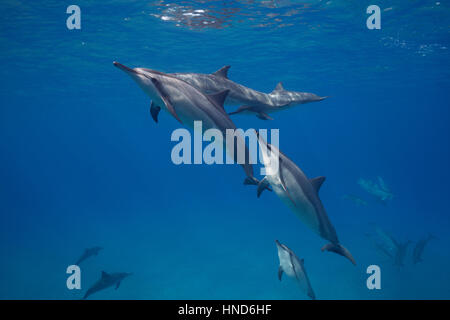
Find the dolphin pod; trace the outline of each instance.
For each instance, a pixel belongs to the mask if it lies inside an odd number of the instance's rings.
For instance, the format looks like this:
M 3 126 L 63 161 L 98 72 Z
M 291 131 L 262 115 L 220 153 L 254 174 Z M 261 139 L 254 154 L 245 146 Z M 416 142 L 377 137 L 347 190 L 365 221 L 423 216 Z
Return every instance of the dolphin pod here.
M 202 128 L 205 130 L 213 128 L 220 130 L 225 137 L 226 129 L 236 129 L 236 127 L 224 109 L 224 102 L 229 91 L 225 90 L 214 94 L 205 94 L 186 82 L 171 75 L 154 70 L 143 68 L 130 68 L 114 61 L 114 65 L 131 77 L 152 100 L 150 111 L 154 119 L 157 119 L 161 106 L 183 125 L 194 128 L 194 121 L 202 121 Z M 237 132 L 236 132 L 234 145 L 245 151 L 245 160 L 242 166 L 248 178 L 255 183 L 260 182 L 253 176 L 253 167 L 250 162 L 249 152 L 243 137 Z M 237 155 L 234 150 L 230 150 L 230 146 L 226 145 L 226 151 L 236 157 Z
M 203 129 L 215 128 L 225 133 L 227 129 L 237 129 L 228 114 L 246 113 L 256 114 L 258 118 L 265 120 L 271 120 L 269 113 L 285 110 L 296 105 L 322 100 L 326 98 L 310 93 L 286 91 L 280 82 L 271 93 L 267 94 L 248 88 L 229 80 L 227 76 L 229 65 L 212 74 L 186 73 L 164 73 L 159 71 L 143 68 L 130 68 L 118 62 L 113 62 L 114 66 L 123 71 L 134 80 L 143 91 L 151 98 L 150 113 L 154 121 L 158 122 L 159 113 L 162 109 L 170 114 L 180 123 L 190 128 L 194 128 L 194 121 L 202 121 Z M 280 152 L 280 174 L 272 176 L 268 175 L 261 181 L 254 177 L 253 170 L 245 141 L 241 136 L 236 135 L 235 145 L 240 145 L 244 148 L 246 161 L 242 166 L 247 177 L 243 184 L 258 185 L 257 191 L 258 197 L 265 188 L 272 192 L 270 185 L 277 194 L 296 214 L 306 225 L 321 237 L 329 241 L 321 250 L 334 252 L 348 259 L 355 265 L 356 263 L 350 252 L 340 244 L 335 230 L 328 217 L 318 194 L 319 189 L 325 179 L 321 177 L 309 180 L 300 169 L 288 158 Z M 280 262 L 280 272 L 284 272 L 289 276 L 295 276 L 300 285 L 311 299 L 315 298 L 303 265 L 303 260 L 299 260 L 291 250 L 277 241 L 277 245 Z M 101 289 L 107 282 L 109 287 L 115 283 L 111 278 L 101 280 L 89 290 L 93 293 Z M 227 114 L 224 108 L 224 103 L 242 105 L 235 111 Z M 261 141 L 258 136 L 259 145 L 271 146 Z M 232 150 L 225 150 L 230 154 Z

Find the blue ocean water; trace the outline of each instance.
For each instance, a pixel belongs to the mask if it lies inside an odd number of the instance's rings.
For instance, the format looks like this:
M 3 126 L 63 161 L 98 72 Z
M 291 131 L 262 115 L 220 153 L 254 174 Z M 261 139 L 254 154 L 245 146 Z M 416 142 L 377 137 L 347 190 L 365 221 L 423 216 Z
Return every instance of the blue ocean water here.
M 124 1 L 31 1 L 5 0 L 0 3 L 0 103 L 0 213 L 0 299 L 79 299 L 102 272 L 134 272 L 117 290 L 111 288 L 94 294 L 92 299 L 308 299 L 291 278 L 277 279 L 278 261 L 275 238 L 288 246 L 303 260 L 317 299 L 450 299 L 450 222 L 448 204 L 450 172 L 449 132 L 450 64 L 450 3 L 420 0 L 373 1 Z M 161 114 L 158 125 L 149 116 L 150 99 L 130 79 L 112 65 L 114 59 L 132 67 L 144 67 L 167 72 L 190 72 L 209 73 L 230 64 L 229 79 L 267 93 L 281 80 L 287 90 L 311 92 L 331 98 L 274 114 L 274 121 L 263 121 L 253 116 L 233 116 L 234 123 L 241 128 L 280 128 L 280 148 L 310 177 L 327 176 L 319 195 L 342 243 L 351 251 L 357 262 L 357 267 L 336 254 L 319 251 L 326 242 L 313 233 L 272 193 L 264 193 L 258 200 L 254 186 L 243 186 L 244 173 L 238 165 L 174 165 L 170 160 L 172 131 L 181 125 L 167 113 Z M 375 249 L 366 235 L 372 232 L 374 223 L 400 241 L 417 241 L 431 233 L 437 237 L 425 249 L 422 263 L 412 264 L 410 248 L 403 267 L 395 266 Z M 82 291 L 66 289 L 66 267 L 76 261 L 85 248 L 103 246 L 101 253 L 82 264 Z M 375 180 L 380 175 L 395 195 L 386 205 L 380 204 L 357 184 L 359 178 Z M 66 29 L 66 8 L 73 3 L 81 7 L 81 30 Z M 366 7 L 376 3 L 381 9 L 381 30 L 366 29 Z M 381 266 L 381 290 L 366 289 L 367 267 L 373 264 Z M 368 201 L 362 207 L 342 197 L 351 193 Z

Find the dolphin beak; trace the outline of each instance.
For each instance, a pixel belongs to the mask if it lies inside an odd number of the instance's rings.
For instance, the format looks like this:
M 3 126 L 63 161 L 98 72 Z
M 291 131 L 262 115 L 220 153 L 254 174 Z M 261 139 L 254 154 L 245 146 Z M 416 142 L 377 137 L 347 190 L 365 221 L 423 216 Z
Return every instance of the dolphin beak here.
M 118 62 L 114 61 L 113 64 L 115 66 L 125 72 L 130 73 L 136 73 L 136 71 Z

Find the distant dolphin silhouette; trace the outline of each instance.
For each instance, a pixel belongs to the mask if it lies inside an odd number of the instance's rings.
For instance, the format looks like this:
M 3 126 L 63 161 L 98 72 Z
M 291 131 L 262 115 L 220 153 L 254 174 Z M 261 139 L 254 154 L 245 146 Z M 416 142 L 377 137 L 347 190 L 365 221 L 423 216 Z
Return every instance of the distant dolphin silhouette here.
M 290 159 L 275 147 L 265 142 L 263 138 L 257 133 L 264 164 L 268 173 L 259 183 L 257 191 L 258 198 L 269 183 L 278 196 L 300 219 L 304 223 L 311 229 L 321 237 L 331 242 L 322 247 L 322 251 L 329 251 L 334 252 L 345 257 L 355 265 L 356 263 L 350 252 L 343 246 L 340 243 L 334 227 L 330 221 L 318 194 L 320 188 L 326 177 L 319 177 L 312 179 L 308 179 L 301 169 Z M 279 168 L 273 173 L 270 164 L 272 155 L 276 153 L 280 156 L 278 158 Z M 270 150 L 270 157 L 268 152 Z
M 393 236 L 388 233 L 375 224 L 372 224 L 374 227 L 376 234 L 382 242 L 384 247 L 390 252 L 392 256 L 396 254 L 394 253 L 398 250 L 399 244 L 393 237 Z
M 316 297 L 312 288 L 304 266 L 304 259 L 300 259 L 295 255 L 293 251 L 283 244 L 276 240 L 276 244 L 280 263 L 278 271 L 278 277 L 281 282 L 283 272 L 289 276 L 295 278 L 300 287 L 311 299 L 315 300 Z
M 375 242 L 378 249 L 388 256 L 393 259 L 393 264 L 397 266 L 403 266 L 407 251 L 408 248 L 412 241 L 409 240 L 403 243 L 400 242 L 394 239 L 394 237 L 373 223 L 371 223 L 374 227 L 376 234 L 381 241 L 381 243 L 377 243 Z
M 423 261 L 422 258 L 423 252 L 425 248 L 429 241 L 433 239 L 437 239 L 436 237 L 430 234 L 424 239 L 421 239 L 421 240 L 417 242 L 413 250 L 413 263 L 416 264 Z
M 398 266 L 402 266 L 404 265 L 404 261 L 407 253 L 407 249 L 412 242 L 409 240 L 404 243 L 398 243 L 397 249 L 395 253 L 394 260 L 394 265 Z
M 104 249 L 101 247 L 96 246 L 96 247 L 89 248 L 85 249 L 85 250 L 78 260 L 77 259 L 76 265 L 78 265 L 82 262 L 88 258 L 92 256 L 97 256 L 100 250 Z
M 102 270 L 101 277 L 93 286 L 89 288 L 83 298 L 84 299 L 97 292 L 103 290 L 107 288 L 115 285 L 115 289 L 117 290 L 118 289 L 120 285 L 122 280 L 131 275 L 133 274 L 131 273 L 113 273 L 109 274 Z
M 209 94 L 226 90 L 230 90 L 226 100 L 226 104 L 241 105 L 236 111 L 229 113 L 231 115 L 241 113 L 254 114 L 259 118 L 263 120 L 273 120 L 268 114 L 288 109 L 294 106 L 311 102 L 315 102 L 323 100 L 327 98 L 318 96 L 312 93 L 289 91 L 285 90 L 281 82 L 277 84 L 276 88 L 269 94 L 257 91 L 239 84 L 228 79 L 228 71 L 231 66 L 225 66 L 211 74 L 189 73 L 172 73 L 172 75 L 187 82 L 205 93 Z
M 390 259 L 393 259 L 394 257 L 393 253 L 388 249 L 384 243 L 381 243 L 375 240 L 373 235 L 367 233 L 366 235 L 372 243 L 374 247 L 386 257 Z
M 388 200 L 392 200 L 394 196 L 392 192 L 390 190 L 386 185 L 383 179 L 379 176 L 377 177 L 378 183 L 378 184 L 370 180 L 366 180 L 362 178 L 358 179 L 358 184 L 367 192 L 371 194 L 373 196 L 381 203 L 385 205 L 386 205 Z

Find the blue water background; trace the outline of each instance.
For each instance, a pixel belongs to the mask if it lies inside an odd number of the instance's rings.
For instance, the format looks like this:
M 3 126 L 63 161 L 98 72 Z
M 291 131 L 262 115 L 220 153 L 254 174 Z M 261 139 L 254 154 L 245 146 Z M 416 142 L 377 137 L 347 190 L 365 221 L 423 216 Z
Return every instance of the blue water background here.
M 367 30 L 365 10 L 373 1 L 183 1 L 122 1 L 19 1 L 7 0 L 0 2 L 0 299 L 79 299 L 104 270 L 110 272 L 134 272 L 117 290 L 109 289 L 91 296 L 100 299 L 306 299 L 292 279 L 277 280 L 278 259 L 274 239 L 288 245 L 304 262 L 318 299 L 450 299 L 449 147 L 450 5 L 443 1 L 376 1 L 382 10 L 382 30 Z M 252 116 L 233 116 L 238 128 L 280 128 L 280 148 L 310 177 L 327 176 L 319 194 L 341 240 L 358 262 L 356 267 L 338 255 L 319 251 L 326 242 L 312 232 L 271 192 L 257 199 L 255 188 L 241 184 L 245 176 L 240 166 L 174 165 L 170 160 L 172 131 L 180 126 L 168 113 L 161 113 L 159 124 L 154 123 L 149 114 L 150 99 L 130 79 L 112 65 L 114 59 L 132 67 L 145 67 L 167 72 L 190 72 L 211 73 L 225 65 L 232 65 L 228 75 L 234 81 L 268 93 L 281 80 L 287 90 L 314 92 L 330 99 L 274 114 L 274 121 L 262 121 Z M 395 267 L 372 247 L 365 234 L 373 231 L 370 223 L 376 223 L 400 241 L 421 239 L 430 232 L 438 237 L 425 250 L 423 263 L 412 265 L 410 251 L 404 268 Z M 85 248 L 98 245 L 105 248 L 99 255 L 82 263 L 82 291 L 66 289 L 66 267 L 75 262 Z M 382 177 L 396 196 L 385 207 L 359 188 L 357 179 Z M 366 267 L 376 263 L 382 268 L 382 289 L 371 291 L 366 288 Z M 82 30 L 66 29 L 66 7 L 72 3 L 82 7 Z M 341 196 L 354 193 L 366 199 L 369 205 L 359 207 Z M 189 17 L 194 10 L 206 10 L 209 19 Z

